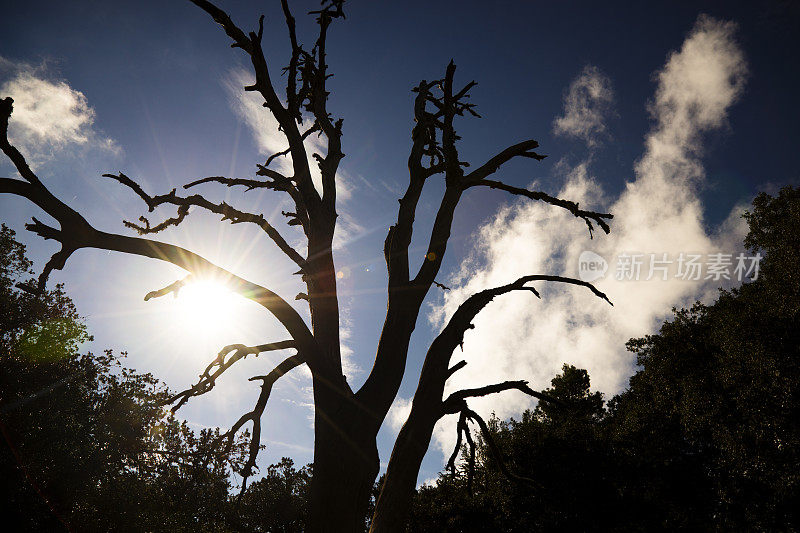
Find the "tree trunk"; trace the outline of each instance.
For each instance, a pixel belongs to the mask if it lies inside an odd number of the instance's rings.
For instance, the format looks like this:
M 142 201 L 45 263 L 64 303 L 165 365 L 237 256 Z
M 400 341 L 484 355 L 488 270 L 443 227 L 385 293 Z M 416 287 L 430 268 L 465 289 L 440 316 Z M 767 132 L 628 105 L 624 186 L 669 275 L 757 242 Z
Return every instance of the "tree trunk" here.
M 363 533 L 369 500 L 380 465 L 373 424 L 368 424 L 365 412 L 350 399 L 343 399 L 336 402 L 316 402 L 314 463 L 310 499 L 310 513 L 307 531 L 312 532 Z
M 396 441 L 376 508 L 370 532 L 374 533 L 403 532 L 408 518 L 420 467 L 432 436 L 433 429 L 438 417 L 431 409 L 417 409 L 412 412 L 400 432 Z
M 413 399 L 411 412 L 396 439 L 379 499 L 376 503 L 376 508 L 370 533 L 403 532 L 410 510 L 420 466 L 430 443 L 435 424 L 442 417 L 442 398 L 445 382 L 449 374 L 448 369 L 449 358 L 453 348 L 461 340 L 458 330 L 453 328 L 454 322 L 458 322 L 460 315 L 453 317 L 447 327 L 431 344 L 421 371 L 419 383 Z

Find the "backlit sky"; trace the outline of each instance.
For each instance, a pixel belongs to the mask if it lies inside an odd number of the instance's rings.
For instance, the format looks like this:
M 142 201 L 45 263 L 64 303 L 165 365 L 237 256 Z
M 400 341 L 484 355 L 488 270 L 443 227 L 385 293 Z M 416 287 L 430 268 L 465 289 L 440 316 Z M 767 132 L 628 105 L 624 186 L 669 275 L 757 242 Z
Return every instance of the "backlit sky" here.
M 410 2 L 351 2 L 345 5 L 347 20 L 335 22 L 329 36 L 330 112 L 345 119 L 336 260 L 343 277 L 340 286 L 347 372 L 355 388 L 363 382 L 372 362 L 386 304 L 382 244 L 408 179 L 406 167 L 412 123 L 412 86 L 442 76 L 448 60 L 455 59 L 457 82 L 478 81 L 471 98 L 484 118 L 458 123 L 461 158 L 478 165 L 506 146 L 530 137 L 538 140 L 547 160 L 513 162 L 496 177 L 579 201 L 583 207 L 613 212 L 612 234 L 590 241 L 583 222 L 561 212 L 489 190 L 469 190 L 458 209 L 451 244 L 439 279 L 454 290 L 431 292 L 419 319 L 400 396 L 379 437 L 380 460 L 386 461 L 414 390 L 426 347 L 459 302 L 475 291 L 535 272 L 577 276 L 577 257 L 583 249 L 597 252 L 609 261 L 610 272 L 596 284 L 617 304 L 613 309 L 580 290 L 547 287 L 540 302 L 529 295 L 508 296 L 489 307 L 466 336 L 463 357 L 469 364 L 453 378 L 453 386 L 478 386 L 505 379 L 530 379 L 533 388 L 544 388 L 565 361 L 588 369 L 595 387 L 609 397 L 623 388 L 634 367 L 624 341 L 654 331 L 672 307 L 712 298 L 719 282 L 682 280 L 616 281 L 613 273 L 619 253 L 738 253 L 744 230 L 738 215 L 757 192 L 798 182 L 800 10 L 794 2 Z M 239 89 L 251 81 L 245 58 L 203 11 L 184 1 L 4 2 L 0 19 L 0 97 L 15 97 L 10 135 L 52 191 L 103 230 L 127 233 L 121 219 L 134 220 L 147 209 L 129 190 L 99 176 L 106 172 L 124 171 L 155 195 L 204 176 L 250 177 L 268 153 L 283 148 L 263 107 Z M 188 295 L 143 302 L 144 294 L 182 277 L 180 269 L 156 261 L 81 249 L 50 282 L 64 282 L 96 339 L 88 349 L 128 351 L 127 365 L 159 376 L 174 390 L 188 387 L 222 346 L 232 343 L 257 344 L 284 339 L 276 323 L 258 306 L 238 298 L 225 299 L 210 309 Z M 224 223 L 194 211 L 181 226 L 157 237 L 187 247 L 290 300 L 302 289 L 290 263 L 258 229 Z M 277 384 L 264 423 L 262 465 L 289 455 L 301 464 L 313 459 L 309 379 L 300 369 Z M 268 368 L 281 354 L 268 354 L 236 364 L 209 395 L 191 400 L 179 413 L 196 426 L 228 426 L 253 405 L 259 387 L 245 379 Z M 261 13 L 266 15 L 264 46 L 277 85 L 279 68 L 288 63 L 288 41 L 279 2 L 219 1 L 242 29 L 253 30 Z M 290 239 L 300 240 L 279 214 L 287 206 L 279 192 L 239 192 L 208 184 L 198 192 L 265 215 Z M 16 230 L 40 268 L 55 248 L 25 233 L 22 224 L 41 213 L 21 199 L 1 197 L 0 219 Z M 431 183 L 420 204 L 412 253 L 420 261 L 443 184 Z M 418 481 L 432 478 L 444 463 L 441 448 L 451 446 L 454 424 L 446 419 L 437 431 Z M 509 393 L 474 404 L 484 415 L 515 416 L 531 405 L 526 398 Z M 304 13 L 319 3 L 295 2 L 294 12 L 307 44 L 317 26 Z M 163 207 L 150 219 L 157 222 L 175 213 Z M 13 176 L 13 168 L 3 159 L 0 176 Z

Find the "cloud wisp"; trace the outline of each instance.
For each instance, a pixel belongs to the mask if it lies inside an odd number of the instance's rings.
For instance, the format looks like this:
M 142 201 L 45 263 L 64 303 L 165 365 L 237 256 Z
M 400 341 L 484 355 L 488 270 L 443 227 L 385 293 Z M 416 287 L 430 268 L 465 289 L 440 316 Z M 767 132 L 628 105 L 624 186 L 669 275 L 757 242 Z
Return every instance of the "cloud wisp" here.
M 623 388 L 634 364 L 624 345 L 629 338 L 650 333 L 674 306 L 685 305 L 698 298 L 709 298 L 720 281 L 689 281 L 676 278 L 673 264 L 667 280 L 620 281 L 614 278 L 615 258 L 623 253 L 666 253 L 673 258 L 683 251 L 700 254 L 738 251 L 727 247 L 741 241 L 744 232 L 736 209 L 717 231 L 707 231 L 698 194 L 704 175 L 702 156 L 704 135 L 725 126 L 728 109 L 741 94 L 747 71 L 743 56 L 734 39 L 734 25 L 701 15 L 679 50 L 670 54 L 656 76 L 657 90 L 648 108 L 654 124 L 645 137 L 645 151 L 634 167 L 635 177 L 616 198 L 609 198 L 591 171 L 588 159 L 577 166 L 556 165 L 566 183 L 557 196 L 579 202 L 583 207 L 615 213 L 611 235 L 599 235 L 590 242 L 584 226 L 571 220 L 558 208 L 519 201 L 503 208 L 477 232 L 475 251 L 451 282 L 452 290 L 445 294 L 442 304 L 433 308 L 430 320 L 439 327 L 468 296 L 485 288 L 505 284 L 525 274 L 545 273 L 577 277 L 579 255 L 588 249 L 609 260 L 609 274 L 594 283 L 613 300 L 613 308 L 582 288 L 537 284 L 542 301 L 529 294 L 510 294 L 497 299 L 474 320 L 475 329 L 467 333 L 462 354 L 453 355 L 469 363 L 448 381 L 448 390 L 479 386 L 511 379 L 528 379 L 534 388 L 544 388 L 565 361 L 589 370 L 595 388 L 612 395 Z M 604 133 L 613 95 L 609 81 L 594 67 L 586 67 L 570 87 L 565 98 L 564 114 L 554 122 L 555 131 L 583 139 L 591 154 Z M 522 393 L 508 392 L 471 401 L 471 407 L 486 415 L 493 411 L 501 418 L 516 415 L 533 404 Z M 445 454 L 451 452 L 455 421 L 445 418 L 436 428 L 434 440 Z M 397 429 L 402 424 L 401 415 L 389 420 Z
M 589 147 L 598 146 L 607 133 L 606 121 L 612 110 L 613 102 L 613 92 L 610 79 L 595 66 L 587 65 L 580 74 L 573 80 L 564 96 L 564 113 L 553 121 L 553 130 L 555 134 L 576 138 L 585 141 Z
M 35 67 L 26 63 L 17 63 L 0 57 L 0 76 L 3 81 L 0 87 L 0 95 L 14 98 L 14 113 L 9 126 L 10 141 L 23 153 L 33 168 L 38 167 L 67 149 L 81 148 L 82 150 L 95 149 L 119 155 L 121 150 L 115 140 L 100 135 L 94 128 L 95 112 L 82 92 L 74 89 L 66 82 L 54 79 L 48 74 L 45 66 Z

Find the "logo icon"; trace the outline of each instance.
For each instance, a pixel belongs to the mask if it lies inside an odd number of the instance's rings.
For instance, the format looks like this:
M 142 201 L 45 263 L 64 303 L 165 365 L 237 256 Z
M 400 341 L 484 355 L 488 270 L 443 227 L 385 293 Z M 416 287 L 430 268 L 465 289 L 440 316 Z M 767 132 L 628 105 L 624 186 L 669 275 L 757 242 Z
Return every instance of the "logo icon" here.
M 604 277 L 608 269 L 608 264 L 604 258 L 596 253 L 591 251 L 583 251 L 579 257 L 578 273 L 581 280 L 587 282 L 591 282 Z

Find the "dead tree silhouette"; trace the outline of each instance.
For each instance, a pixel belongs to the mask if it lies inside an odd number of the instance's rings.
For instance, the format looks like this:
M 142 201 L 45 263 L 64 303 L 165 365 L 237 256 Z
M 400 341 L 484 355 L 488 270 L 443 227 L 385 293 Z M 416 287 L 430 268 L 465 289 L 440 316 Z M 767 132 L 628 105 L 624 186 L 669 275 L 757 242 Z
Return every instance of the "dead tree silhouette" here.
M 436 281 L 450 239 L 454 214 L 461 198 L 469 189 L 492 188 L 562 208 L 587 224 L 590 236 L 596 225 L 608 234 L 610 214 L 584 210 L 576 203 L 491 179 L 508 161 L 518 158 L 542 159 L 536 140 L 525 140 L 504 149 L 471 171 L 457 150 L 456 116 L 479 116 L 474 105 L 467 100 L 475 81 L 456 88 L 454 62 L 450 62 L 441 79 L 422 81 L 414 88 L 414 120 L 408 164 L 409 179 L 405 193 L 399 200 L 396 223 L 389 228 L 383 249 L 388 272 L 387 310 L 372 369 L 362 387 L 354 392 L 343 374 L 339 334 L 340 316 L 332 241 L 337 220 L 336 203 L 337 170 L 342 159 L 342 118 L 335 119 L 328 110 L 328 72 L 326 41 L 331 24 L 344 17 L 343 0 L 324 2 L 320 10 L 311 12 L 320 30 L 310 51 L 298 42 L 294 19 L 286 0 L 281 1 L 292 54 L 285 69 L 285 96 L 280 96 L 273 83 L 274 73 L 262 51 L 263 15 L 256 31 L 245 33 L 220 9 L 206 0 L 191 0 L 218 23 L 236 47 L 249 58 L 256 81 L 243 89 L 257 92 L 280 126 L 288 147 L 257 165 L 253 178 L 205 177 L 184 185 L 185 190 L 209 183 L 252 190 L 267 189 L 289 195 L 295 211 L 284 213 L 290 226 L 298 226 L 308 242 L 306 255 L 295 249 L 263 215 L 240 210 L 225 202 L 215 203 L 198 194 L 182 196 L 175 190 L 153 197 L 125 173 L 103 175 L 129 188 L 144 201 L 149 211 L 166 204 L 177 207 L 177 215 L 153 226 L 144 216 L 139 224 L 126 222 L 139 236 L 120 235 L 95 229 L 83 216 L 54 196 L 7 138 L 13 105 L 11 97 L 0 101 L 0 147 L 16 168 L 21 178 L 0 178 L 0 192 L 25 197 L 58 222 L 57 228 L 35 219 L 25 227 L 43 238 L 58 241 L 62 247 L 46 264 L 33 290 L 42 290 L 53 269 L 62 269 L 73 252 L 87 247 L 143 256 L 173 263 L 197 278 L 211 275 L 227 280 L 228 288 L 260 304 L 283 325 L 288 339 L 255 346 L 233 345 L 224 347 L 204 371 L 197 383 L 170 399 L 175 409 L 212 389 L 220 375 L 246 355 L 291 348 L 297 351 L 265 375 L 250 378 L 261 382 L 261 392 L 255 407 L 234 423 L 227 435 L 230 439 L 248 423 L 252 423 L 252 442 L 245 478 L 253 471 L 261 437 L 260 421 L 275 381 L 296 367 L 306 364 L 312 375 L 315 416 L 314 466 L 308 527 L 310 531 L 362 531 L 370 493 L 379 470 L 376 436 L 395 398 L 404 375 L 410 340 L 424 299 Z M 449 363 L 475 316 L 494 298 L 513 291 L 527 291 L 540 296 L 530 282 L 556 282 L 584 286 L 603 299 L 607 297 L 587 282 L 558 276 L 529 275 L 503 286 L 478 292 L 463 303 L 428 349 L 410 415 L 397 438 L 372 522 L 372 531 L 401 531 L 408 512 L 422 458 L 429 445 L 434 425 L 445 414 L 460 413 L 459 434 L 471 442 L 467 419 L 485 428 L 482 418 L 468 407 L 467 399 L 514 389 L 542 398 L 523 381 L 512 381 L 458 391 L 443 399 L 444 382 L 467 363 Z M 308 304 L 312 323 L 308 324 L 291 304 L 270 289 L 251 282 L 221 268 L 185 248 L 143 237 L 184 222 L 192 207 L 207 210 L 233 223 L 255 223 L 297 268 L 307 290 L 296 297 Z M 425 253 L 413 275 L 409 252 L 416 211 L 427 180 L 443 179 L 445 185 Z M 321 174 L 321 192 L 314 185 L 304 140 L 315 134 L 325 141 L 325 154 L 312 153 Z M 285 175 L 270 166 L 282 154 L 292 155 L 292 175 Z M 187 278 L 147 295 L 146 300 L 179 290 Z

